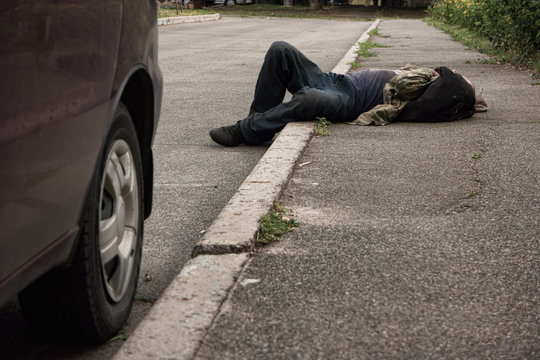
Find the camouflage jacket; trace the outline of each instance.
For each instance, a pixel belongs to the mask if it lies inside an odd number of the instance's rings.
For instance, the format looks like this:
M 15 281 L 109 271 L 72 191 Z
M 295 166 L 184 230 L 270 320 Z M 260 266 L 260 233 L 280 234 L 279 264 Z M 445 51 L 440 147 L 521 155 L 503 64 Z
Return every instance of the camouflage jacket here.
M 397 73 L 385 86 L 383 90 L 383 104 L 378 105 L 368 111 L 363 113 L 355 120 L 347 124 L 366 125 L 385 125 L 390 123 L 395 120 L 406 105 L 410 101 L 421 95 L 427 86 L 437 78 L 436 74 L 432 69 L 426 68 L 421 68 L 413 64 L 407 64 L 406 66 L 397 71 Z

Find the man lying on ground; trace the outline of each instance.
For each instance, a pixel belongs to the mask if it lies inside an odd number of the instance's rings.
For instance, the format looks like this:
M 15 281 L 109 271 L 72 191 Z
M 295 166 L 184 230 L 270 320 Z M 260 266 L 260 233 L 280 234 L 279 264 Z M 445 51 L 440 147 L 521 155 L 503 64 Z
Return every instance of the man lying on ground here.
M 236 146 L 242 144 L 257 145 L 272 139 L 274 135 L 283 129 L 287 123 L 294 121 L 311 121 L 317 118 L 324 118 L 332 123 L 341 122 L 362 125 L 385 125 L 395 120 L 406 121 L 451 121 L 472 116 L 475 112 L 488 110 L 483 99 L 476 99 L 474 87 L 470 81 L 461 75 L 445 67 L 431 69 L 410 65 L 398 70 L 388 70 L 372 69 L 345 74 L 323 73 L 319 67 L 293 46 L 283 41 L 273 42 L 268 50 L 257 80 L 254 97 L 248 116 L 233 125 L 210 129 L 210 137 L 217 143 L 224 146 Z M 293 95 L 291 101 L 283 102 L 287 89 Z

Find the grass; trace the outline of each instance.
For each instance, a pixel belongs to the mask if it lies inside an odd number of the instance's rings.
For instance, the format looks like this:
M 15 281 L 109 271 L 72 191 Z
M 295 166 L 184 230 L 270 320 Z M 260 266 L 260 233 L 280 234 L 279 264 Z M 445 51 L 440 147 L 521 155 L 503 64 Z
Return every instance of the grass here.
M 472 157 L 472 159 L 476 159 L 475 160 L 483 158 L 483 154 L 481 153 L 476 153 L 478 154 L 474 154 Z
M 376 36 L 384 38 L 388 38 L 391 36 L 387 35 L 383 35 L 380 33 L 378 28 L 374 28 L 368 32 L 368 35 L 372 37 Z
M 488 39 L 460 26 L 450 24 L 430 18 L 424 20 L 429 24 L 447 33 L 455 40 L 470 48 L 474 49 L 489 56 L 489 59 L 480 62 L 483 63 L 509 64 L 529 71 L 534 79 L 540 79 L 540 58 L 532 59 L 524 59 L 518 48 L 513 51 L 501 49 L 494 46 L 492 42 Z M 537 84 L 536 80 L 533 84 Z
M 291 217 L 292 214 L 290 210 L 282 207 L 277 200 L 275 200 L 272 209 L 264 216 L 259 220 L 260 224 L 256 242 L 265 244 L 277 241 L 284 234 L 293 230 L 294 228 L 300 226 L 297 220 Z
M 320 10 L 313 11 L 309 9 L 309 6 L 301 6 L 299 5 L 287 7 L 281 5 L 269 4 L 258 4 L 227 6 L 211 7 L 222 15 L 231 15 L 245 17 L 253 16 L 272 17 L 303 18 L 335 20 L 371 21 L 377 18 L 423 18 L 425 14 L 421 11 L 416 9 L 413 11 L 409 9 L 397 9 L 378 7 L 376 8 L 363 6 L 363 1 L 356 1 L 356 4 L 349 6 L 325 6 Z
M 467 194 L 467 198 L 471 198 L 476 196 L 480 194 L 480 191 L 482 187 L 480 176 L 476 175 L 472 177 L 468 180 L 475 184 L 476 189 L 472 190 Z M 475 161 L 483 158 L 484 157 L 483 153 L 479 152 L 472 155 L 471 158 L 475 160 Z M 476 174 L 476 169 L 475 171 L 473 166 L 473 172 L 474 170 Z
M 404 9 L 380 7 L 367 7 L 363 6 L 363 0 L 354 0 L 353 5 L 345 6 L 325 6 L 320 10 L 313 11 L 309 9 L 309 6 L 294 6 L 286 7 L 281 5 L 269 4 L 257 4 L 226 6 L 216 6 L 200 9 L 179 9 L 178 14 L 174 3 L 161 3 L 161 7 L 158 17 L 171 17 L 219 13 L 221 15 L 229 15 L 243 17 L 280 17 L 333 20 L 372 21 L 377 18 L 415 18 L 419 19 L 425 16 L 423 10 L 419 9 Z
M 280 5 L 266 4 L 255 4 L 251 5 L 219 7 L 217 9 L 220 14 L 233 15 L 245 17 L 257 16 L 268 17 L 304 18 L 325 19 L 327 20 L 336 18 L 333 14 L 333 7 L 323 7 L 323 9 L 318 11 L 313 11 L 309 10 L 309 6 L 299 6 L 285 7 Z
M 357 55 L 358 55 L 362 57 L 372 57 L 377 56 L 377 54 L 372 52 L 371 51 L 372 48 L 385 48 L 389 47 L 389 46 L 378 44 L 371 41 L 371 39 L 366 40 L 366 41 L 359 44 L 359 48 L 357 51 Z
M 128 336 L 124 334 L 119 334 L 109 339 L 106 343 L 112 343 L 118 341 L 126 341 L 128 338 Z
M 244 17 L 258 16 L 261 17 L 280 17 L 335 20 L 372 21 L 378 18 L 394 19 L 403 18 L 411 18 L 420 19 L 425 17 L 424 9 L 413 9 L 380 7 L 367 7 L 363 6 L 364 0 L 354 0 L 352 5 L 346 6 L 325 6 L 320 10 L 313 11 L 309 9 L 309 6 L 294 6 L 286 7 L 281 5 L 269 4 L 257 4 L 226 6 L 216 6 L 200 9 L 179 9 L 177 14 L 175 3 L 170 3 L 162 2 L 160 11 L 157 17 L 169 17 L 219 13 L 222 15 L 228 15 Z
M 302 6 L 284 7 L 279 5 L 265 4 L 257 4 L 255 5 L 244 6 L 240 7 L 236 6 L 230 8 L 220 9 L 220 12 L 224 14 L 237 14 L 245 16 L 253 16 L 276 17 L 299 18 L 334 19 L 329 10 L 332 9 L 325 7 L 319 11 L 310 11 L 308 6 Z
M 181 8 L 179 3 L 179 8 L 177 13 L 176 5 L 166 4 L 162 4 L 158 13 L 158 18 L 172 17 L 183 16 L 192 16 L 201 15 L 216 14 L 217 12 L 211 9 L 189 9 Z
M 376 48 L 386 48 L 390 46 L 378 44 L 374 42 L 370 39 L 365 41 L 358 44 L 359 47 L 357 51 L 356 50 L 357 58 L 352 62 L 348 63 L 352 68 L 357 69 L 361 68 L 362 66 L 359 60 L 362 58 L 372 57 L 377 56 L 377 53 L 371 51 L 371 49 Z M 375 36 L 379 36 L 379 33 L 377 29 L 372 29 L 369 34 Z
M 327 125 L 331 125 L 331 122 L 327 120 L 323 117 L 316 117 L 317 121 L 315 131 L 315 135 L 320 136 L 329 136 L 330 132 Z
M 479 36 L 468 30 L 459 26 L 445 23 L 441 21 L 435 20 L 431 18 L 426 18 L 425 21 L 429 24 L 443 31 L 451 36 L 455 40 L 460 42 L 464 45 L 471 48 L 475 49 L 482 53 L 492 56 L 497 56 L 498 53 L 489 40 Z

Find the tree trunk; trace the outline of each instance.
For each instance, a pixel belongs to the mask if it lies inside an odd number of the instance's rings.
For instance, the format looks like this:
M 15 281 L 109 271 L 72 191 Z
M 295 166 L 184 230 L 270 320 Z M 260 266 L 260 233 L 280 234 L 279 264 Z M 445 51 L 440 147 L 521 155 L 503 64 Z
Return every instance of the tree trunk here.
M 311 11 L 320 10 L 322 9 L 322 0 L 310 0 L 310 9 Z

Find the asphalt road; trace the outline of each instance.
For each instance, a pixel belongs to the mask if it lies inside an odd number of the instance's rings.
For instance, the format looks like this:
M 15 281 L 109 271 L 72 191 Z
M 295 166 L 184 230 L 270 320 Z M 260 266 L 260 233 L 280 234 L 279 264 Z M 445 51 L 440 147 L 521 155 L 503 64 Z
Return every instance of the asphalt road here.
M 263 18 L 225 18 L 214 22 L 174 25 L 160 28 L 160 64 L 164 75 L 165 91 L 161 119 L 154 145 L 156 166 L 155 183 L 155 205 L 153 214 L 145 223 L 145 243 L 139 288 L 133 312 L 125 331 L 128 335 L 187 261 L 192 248 L 199 238 L 200 231 L 208 227 L 250 172 L 265 151 L 266 147 L 242 147 L 227 149 L 215 145 L 206 134 L 210 128 L 233 123 L 247 114 L 257 75 L 266 50 L 273 41 L 282 40 L 289 41 L 303 51 L 325 71 L 330 71 L 370 24 L 369 22 Z M 16 302 L 12 302 L 0 310 L 0 359 L 106 359 L 112 356 L 122 342 L 117 341 L 98 347 L 49 343 L 33 338 L 27 332 Z

